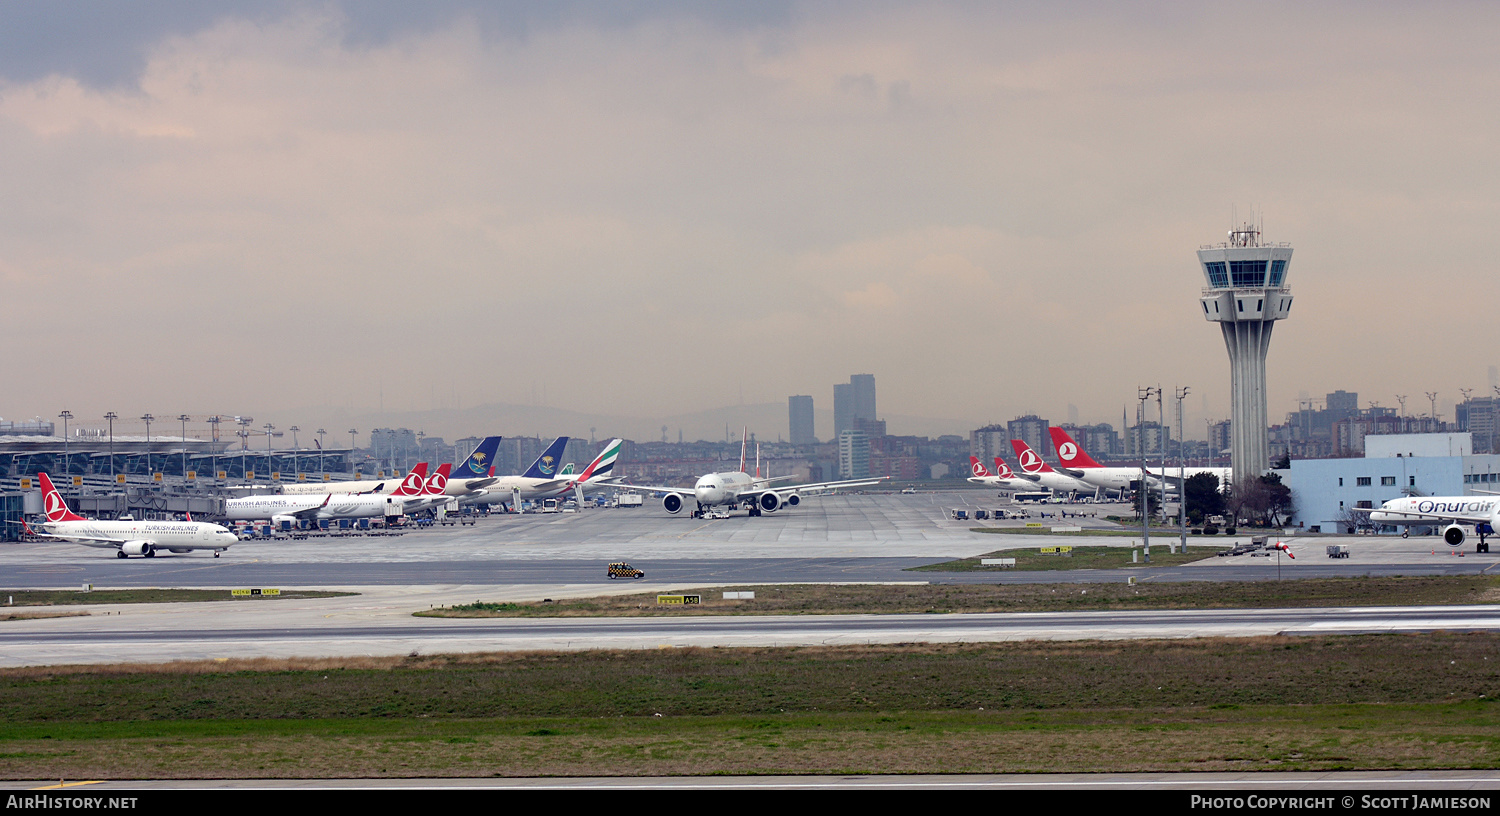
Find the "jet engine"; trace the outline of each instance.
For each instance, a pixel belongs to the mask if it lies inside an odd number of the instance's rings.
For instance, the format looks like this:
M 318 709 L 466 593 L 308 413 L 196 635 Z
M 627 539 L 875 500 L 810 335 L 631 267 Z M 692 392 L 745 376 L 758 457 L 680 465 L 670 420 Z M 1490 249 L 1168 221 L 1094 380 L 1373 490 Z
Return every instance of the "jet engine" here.
M 293 515 L 284 515 L 274 515 L 271 519 L 274 528 L 279 529 L 287 528 L 295 526 L 297 521 L 297 517 Z
M 682 510 L 683 506 L 683 499 L 677 494 L 673 493 L 669 493 L 663 497 L 662 503 L 664 510 L 670 514 L 676 514 Z
M 784 498 L 784 503 L 789 506 L 797 507 L 800 503 L 800 496 L 796 493 L 789 493 Z
M 128 541 L 121 546 L 120 551 L 126 555 L 142 555 L 148 557 L 153 556 L 155 551 L 154 547 L 150 541 Z
M 773 491 L 768 491 L 760 496 L 758 503 L 762 511 L 767 512 L 774 512 L 781 507 L 782 502 L 778 494 Z
M 1458 524 L 1454 523 L 1445 528 L 1442 534 L 1444 539 L 1447 544 L 1453 547 L 1458 547 L 1462 545 L 1465 539 L 1465 533 L 1462 527 Z

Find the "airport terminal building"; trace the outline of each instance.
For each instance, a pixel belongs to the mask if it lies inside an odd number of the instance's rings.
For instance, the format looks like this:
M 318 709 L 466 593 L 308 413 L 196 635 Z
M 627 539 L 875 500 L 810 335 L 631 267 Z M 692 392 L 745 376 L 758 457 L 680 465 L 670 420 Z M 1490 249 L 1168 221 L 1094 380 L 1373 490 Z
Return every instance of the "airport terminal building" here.
M 1500 491 L 1500 454 L 1473 454 L 1470 433 L 1386 434 L 1366 437 L 1366 452 L 1363 458 L 1293 460 L 1289 469 L 1277 471 L 1292 492 L 1294 504 L 1292 523 L 1307 529 L 1317 527 L 1322 532 L 1351 532 L 1361 514 L 1351 512 L 1353 508 L 1368 509 L 1379 507 L 1383 502 L 1409 495 L 1454 496 L 1483 494 L 1479 491 Z

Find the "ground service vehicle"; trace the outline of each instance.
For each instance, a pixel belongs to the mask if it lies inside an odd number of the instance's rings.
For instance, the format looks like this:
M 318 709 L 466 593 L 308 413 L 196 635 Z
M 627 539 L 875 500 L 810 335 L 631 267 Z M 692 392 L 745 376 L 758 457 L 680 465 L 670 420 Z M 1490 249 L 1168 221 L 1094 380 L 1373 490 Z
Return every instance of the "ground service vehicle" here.
M 640 579 L 644 577 L 644 572 L 634 568 L 629 564 L 625 562 L 617 562 L 609 564 L 607 574 L 610 579 L 619 577 Z

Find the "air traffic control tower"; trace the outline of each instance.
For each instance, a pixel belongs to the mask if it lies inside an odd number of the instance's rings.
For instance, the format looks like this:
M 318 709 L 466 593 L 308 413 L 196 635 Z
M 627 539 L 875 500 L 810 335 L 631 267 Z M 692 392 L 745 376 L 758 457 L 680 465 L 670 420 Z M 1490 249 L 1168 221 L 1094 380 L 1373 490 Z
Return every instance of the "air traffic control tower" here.
M 1232 389 L 1231 442 L 1233 477 L 1236 485 L 1248 477 L 1258 477 L 1269 468 L 1265 363 L 1274 323 L 1288 315 L 1293 299 L 1286 282 L 1293 250 L 1289 244 L 1264 244 L 1258 226 L 1246 225 L 1229 233 L 1229 242 L 1201 247 L 1197 255 L 1208 285 L 1202 292 L 1201 305 L 1206 319 L 1220 324 L 1230 360 Z

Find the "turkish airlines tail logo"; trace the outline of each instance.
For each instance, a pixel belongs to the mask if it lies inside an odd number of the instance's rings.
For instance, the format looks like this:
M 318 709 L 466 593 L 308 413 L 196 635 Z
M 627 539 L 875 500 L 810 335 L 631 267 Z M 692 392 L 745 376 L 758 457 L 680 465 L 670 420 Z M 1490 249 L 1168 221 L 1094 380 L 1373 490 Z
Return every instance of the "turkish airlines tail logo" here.
M 1049 431 L 1061 462 L 1067 466 L 1082 468 L 1096 468 L 1102 466 L 1085 452 L 1071 437 L 1063 428 L 1051 427 Z
M 1024 441 L 1014 439 L 1010 441 L 1018 457 L 1019 464 L 1023 472 L 1029 474 L 1049 472 L 1050 468 L 1035 451 L 1030 448 Z
M 999 477 L 1007 479 L 1011 479 L 1015 478 L 1015 474 L 1003 460 L 998 455 L 994 459 L 996 470 Z
M 986 477 L 991 475 L 977 458 L 978 457 L 970 456 L 971 465 L 971 469 L 975 477 Z
M 417 464 L 403 481 L 398 489 L 394 491 L 392 495 L 409 496 L 421 495 L 423 491 L 427 467 L 427 462 Z
M 69 510 L 64 499 L 56 489 L 45 472 L 40 472 L 38 476 L 42 486 L 45 515 L 48 522 L 75 521 L 86 520 Z
M 443 495 L 445 491 L 448 481 L 448 474 L 451 468 L 451 464 L 445 463 L 427 480 L 423 490 L 424 495 L 432 496 Z

